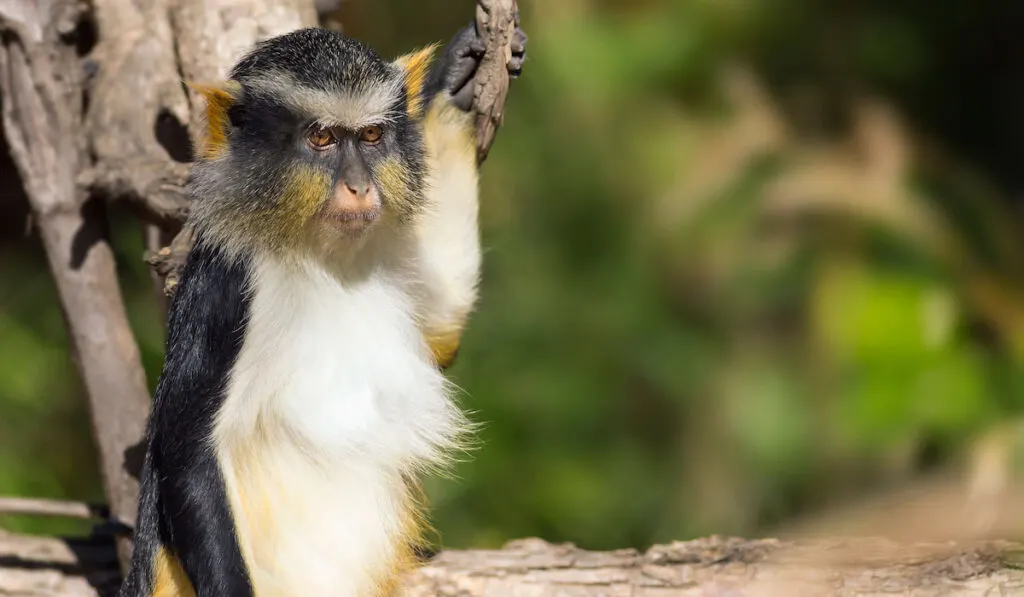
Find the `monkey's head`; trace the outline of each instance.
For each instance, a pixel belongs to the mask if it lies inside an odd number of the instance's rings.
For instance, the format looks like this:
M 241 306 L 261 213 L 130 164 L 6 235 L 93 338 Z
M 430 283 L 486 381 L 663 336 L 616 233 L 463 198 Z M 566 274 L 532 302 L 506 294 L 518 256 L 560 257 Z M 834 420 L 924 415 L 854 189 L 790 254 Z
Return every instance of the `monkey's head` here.
M 303 29 L 262 42 L 232 69 L 228 82 L 191 87 L 205 96 L 207 129 L 192 175 L 193 220 L 206 236 L 229 249 L 287 250 L 367 236 L 380 227 L 404 226 L 424 202 L 425 151 L 418 121 L 424 112 L 422 93 L 433 46 L 388 62 L 360 42 L 324 29 Z

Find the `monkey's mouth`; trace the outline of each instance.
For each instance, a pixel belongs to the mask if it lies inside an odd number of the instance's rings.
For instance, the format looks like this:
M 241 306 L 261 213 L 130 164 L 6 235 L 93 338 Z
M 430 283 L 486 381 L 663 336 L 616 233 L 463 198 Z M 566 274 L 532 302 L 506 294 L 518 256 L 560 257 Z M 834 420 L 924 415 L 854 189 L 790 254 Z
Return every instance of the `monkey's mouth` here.
M 325 217 L 330 224 L 341 231 L 348 232 L 363 232 L 370 228 L 375 221 L 380 217 L 381 211 L 379 207 L 371 209 L 354 211 L 344 210 L 333 210 L 325 214 Z

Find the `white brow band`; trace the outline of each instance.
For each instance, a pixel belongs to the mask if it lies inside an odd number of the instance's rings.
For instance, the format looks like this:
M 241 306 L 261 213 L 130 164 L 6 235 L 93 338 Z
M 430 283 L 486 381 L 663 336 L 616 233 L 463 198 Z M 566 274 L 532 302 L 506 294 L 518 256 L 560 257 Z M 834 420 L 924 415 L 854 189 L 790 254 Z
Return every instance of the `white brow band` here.
M 292 109 L 313 119 L 323 126 L 335 126 L 356 130 L 372 125 L 392 122 L 399 116 L 392 107 L 402 95 L 402 79 L 393 79 L 389 81 L 373 81 L 368 83 L 365 90 L 354 89 L 335 92 L 301 85 L 285 73 L 275 73 L 248 83 L 277 97 Z

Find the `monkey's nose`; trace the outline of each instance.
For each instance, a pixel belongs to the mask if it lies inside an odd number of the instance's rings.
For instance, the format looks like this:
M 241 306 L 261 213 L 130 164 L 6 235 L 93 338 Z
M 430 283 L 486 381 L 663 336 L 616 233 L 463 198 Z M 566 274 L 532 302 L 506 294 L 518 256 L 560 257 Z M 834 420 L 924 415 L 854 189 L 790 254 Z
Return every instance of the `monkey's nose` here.
M 346 190 L 357 198 L 363 198 L 369 194 L 370 188 L 370 184 L 366 184 L 358 185 L 360 184 L 353 185 L 347 182 L 343 182 Z
M 336 207 L 343 211 L 362 211 L 376 207 L 370 184 L 368 183 L 351 183 L 343 181 L 338 184 L 335 200 L 336 202 Z
M 335 189 L 334 196 L 328 209 L 326 215 L 334 224 L 345 230 L 363 230 L 380 215 L 380 202 L 378 194 L 371 183 L 353 183 L 346 181 L 339 181 Z

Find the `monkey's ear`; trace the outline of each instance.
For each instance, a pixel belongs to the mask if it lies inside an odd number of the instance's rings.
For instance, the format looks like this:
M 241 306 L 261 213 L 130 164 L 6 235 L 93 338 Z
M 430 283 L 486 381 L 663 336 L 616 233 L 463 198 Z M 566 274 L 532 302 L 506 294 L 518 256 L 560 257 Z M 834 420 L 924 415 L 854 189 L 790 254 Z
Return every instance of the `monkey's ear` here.
M 422 116 L 424 99 L 422 94 L 432 60 L 438 44 L 432 44 L 422 49 L 402 56 L 396 59 L 394 63 L 402 72 L 405 78 L 405 83 L 407 94 L 407 102 L 409 115 L 413 118 Z
M 188 82 L 188 87 L 205 98 L 206 106 L 205 113 L 207 128 L 198 153 L 209 159 L 216 158 L 226 148 L 228 131 L 230 124 L 227 111 L 241 99 L 241 85 L 235 81 L 229 81 L 210 83 Z

